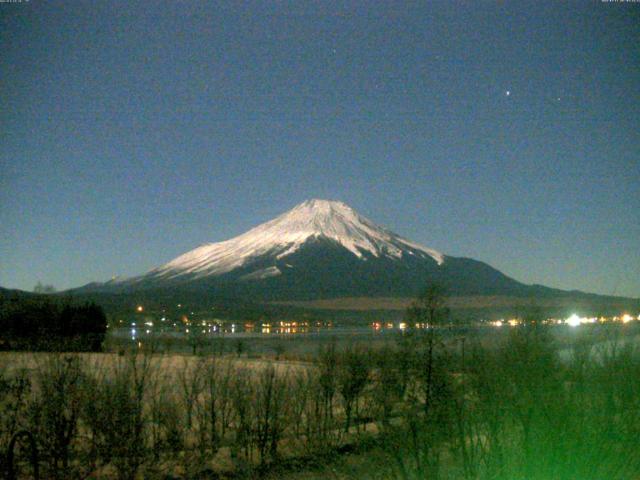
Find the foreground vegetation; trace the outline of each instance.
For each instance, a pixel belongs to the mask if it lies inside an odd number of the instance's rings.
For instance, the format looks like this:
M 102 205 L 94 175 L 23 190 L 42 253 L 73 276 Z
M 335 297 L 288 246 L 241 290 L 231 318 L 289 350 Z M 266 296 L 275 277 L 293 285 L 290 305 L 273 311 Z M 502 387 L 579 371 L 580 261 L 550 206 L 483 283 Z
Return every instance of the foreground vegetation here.
M 632 342 L 622 342 L 622 326 L 583 328 L 569 349 L 559 348 L 548 328 L 529 324 L 512 330 L 496 347 L 481 346 L 468 339 L 455 347 L 444 346 L 436 329 L 410 332 L 375 350 L 359 344 L 321 346 L 312 362 L 253 361 L 236 355 L 188 356 L 129 353 L 122 355 L 88 354 L 27 354 L 5 353 L 0 355 L 0 450 L 5 453 L 12 436 L 23 429 L 31 433 L 38 447 L 40 478 L 150 478 L 283 477 L 294 478 L 306 470 L 306 478 L 337 477 L 341 478 L 544 479 L 631 479 L 640 476 L 640 458 L 635 454 L 640 422 L 640 356 Z M 30 475 L 32 468 L 25 436 L 15 444 L 15 471 Z M 363 459 L 358 469 L 340 471 L 339 464 L 349 451 Z M 7 455 L 2 454 L 3 469 L 8 469 Z

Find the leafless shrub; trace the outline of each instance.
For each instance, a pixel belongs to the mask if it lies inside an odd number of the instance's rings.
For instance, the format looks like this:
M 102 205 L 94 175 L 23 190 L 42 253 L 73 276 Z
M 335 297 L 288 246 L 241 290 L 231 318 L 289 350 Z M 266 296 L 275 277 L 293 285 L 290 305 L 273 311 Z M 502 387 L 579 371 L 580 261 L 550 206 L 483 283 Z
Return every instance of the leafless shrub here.
M 177 456 L 184 448 L 185 427 L 183 421 L 182 407 L 175 397 L 177 397 L 166 386 L 162 386 L 151 398 L 149 407 L 150 423 L 149 433 L 154 461 L 159 461 L 162 453 L 166 452 L 171 456 Z
M 302 386 L 307 393 L 305 402 L 299 399 L 300 403 L 297 408 L 302 410 L 301 420 L 299 430 L 304 434 L 304 448 L 308 454 L 323 454 L 334 448 L 339 440 L 340 432 L 337 427 L 334 417 L 335 404 L 334 400 L 336 384 L 335 374 L 336 370 L 330 366 L 334 360 L 329 357 L 329 368 L 320 366 L 309 370 Z
M 243 468 L 250 464 L 253 458 L 252 451 L 254 443 L 253 430 L 254 432 L 254 416 L 251 410 L 251 405 L 255 387 L 249 371 L 244 368 L 237 368 L 231 386 L 231 392 L 232 404 L 234 408 L 234 423 L 235 437 L 232 444 L 232 456 L 237 460 L 241 460 L 239 467 Z
M 310 398 L 313 381 L 313 373 L 308 369 L 296 371 L 289 378 L 290 401 L 289 408 L 291 423 L 293 426 L 293 434 L 296 438 L 300 438 L 304 431 L 305 415 Z
M 30 378 L 30 372 L 24 368 L 19 368 L 12 371 L 5 364 L 0 369 L 0 471 L 4 471 L 5 467 L 5 462 L 4 455 L 13 435 L 22 429 L 28 427 L 27 423 L 29 402 L 32 390 L 32 384 Z
M 38 443 L 41 456 L 46 461 L 49 475 L 53 478 L 66 478 L 83 474 L 70 466 L 71 459 L 79 456 L 72 451 L 77 436 L 81 411 L 84 406 L 85 394 L 84 382 L 86 375 L 84 365 L 78 355 L 62 354 L 50 354 L 36 369 L 34 375 L 36 385 L 34 397 L 30 405 L 30 429 Z
M 338 358 L 335 343 L 331 343 L 329 346 L 320 349 L 318 361 L 319 368 L 318 383 L 320 390 L 319 394 L 321 405 L 321 413 L 324 423 L 321 427 L 324 435 L 332 425 L 334 413 L 334 399 L 337 388 L 337 378 Z
M 203 363 L 202 378 L 202 392 L 196 406 L 198 448 L 202 455 L 214 456 L 220 447 L 230 426 L 233 406 L 232 404 L 231 385 L 234 375 L 233 362 L 215 357 L 210 357 Z
M 256 418 L 255 433 L 256 444 L 261 464 L 264 465 L 268 459 L 274 462 L 277 458 L 277 448 L 286 426 L 286 421 L 288 414 L 287 402 L 286 402 L 288 382 L 286 375 L 278 374 L 272 363 L 261 371 L 258 376 L 253 406 L 253 410 Z
M 345 414 L 345 419 L 344 430 L 347 434 L 351 425 L 352 417 L 354 413 L 357 421 L 359 414 L 359 399 L 366 386 L 369 381 L 369 376 L 370 366 L 368 360 L 368 351 L 359 346 L 354 346 L 349 344 L 341 355 L 337 374 L 338 389 L 341 395 Z
M 397 351 L 387 345 L 376 354 L 374 361 L 373 388 L 372 390 L 371 401 L 375 417 L 379 419 L 384 429 L 389 427 L 394 408 L 403 398 L 405 388 L 403 376 L 401 369 L 400 358 Z
M 100 464 L 112 463 L 116 469 L 120 480 L 132 480 L 141 465 L 147 461 L 149 456 L 148 441 L 148 413 L 145 408 L 146 394 L 154 372 L 149 356 L 130 355 L 118 359 L 112 370 L 100 377 L 92 377 L 90 388 L 91 396 L 85 405 L 83 419 L 89 430 L 94 451 Z
M 203 359 L 199 358 L 195 359 L 187 357 L 183 357 L 181 366 L 177 374 L 177 379 L 180 389 L 182 404 L 185 413 L 186 429 L 191 430 L 193 423 L 193 412 L 197 405 L 198 399 L 204 388 L 204 382 L 205 364 Z

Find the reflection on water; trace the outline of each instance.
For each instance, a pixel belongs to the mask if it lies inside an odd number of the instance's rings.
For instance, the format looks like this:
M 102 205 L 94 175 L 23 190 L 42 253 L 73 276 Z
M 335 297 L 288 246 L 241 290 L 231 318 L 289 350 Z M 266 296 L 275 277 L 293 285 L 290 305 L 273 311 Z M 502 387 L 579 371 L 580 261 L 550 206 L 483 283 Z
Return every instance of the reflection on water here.
M 285 336 L 308 335 L 316 336 L 329 335 L 348 335 L 381 334 L 385 332 L 397 332 L 407 327 L 404 323 L 382 322 L 376 322 L 366 325 L 340 325 L 331 321 L 317 322 L 278 321 L 264 322 L 203 322 L 196 324 L 191 322 L 187 324 L 182 322 L 166 324 L 162 323 L 146 322 L 143 328 L 137 328 L 134 321 L 129 327 L 119 326 L 110 329 L 110 335 L 119 338 L 129 338 L 133 341 L 144 338 L 164 337 L 181 338 L 199 338 L 203 339 L 227 337 L 250 338 L 272 336 Z
M 155 319 L 151 316 L 137 316 L 135 321 L 115 320 L 109 327 L 110 335 L 117 338 L 130 338 L 133 342 L 145 338 L 178 338 L 194 340 L 204 340 L 225 337 L 254 337 L 312 335 L 316 336 L 329 335 L 379 335 L 388 332 L 403 332 L 429 329 L 429 325 L 425 323 L 410 324 L 405 321 L 375 321 L 369 324 L 339 324 L 332 321 L 320 321 L 272 320 L 236 322 L 217 319 L 209 320 L 196 320 L 197 314 L 191 311 L 191 316 L 182 315 L 172 320 L 165 316 Z M 612 317 L 582 318 L 575 314 L 566 319 L 546 319 L 540 322 L 545 325 L 568 326 L 572 328 L 585 324 L 618 323 L 624 325 L 640 320 L 640 316 L 626 314 Z M 470 324 L 449 325 L 441 327 L 449 333 L 460 333 L 459 329 L 466 330 L 473 328 L 492 328 L 504 326 L 519 327 L 525 324 L 520 318 L 493 320 L 479 320 Z

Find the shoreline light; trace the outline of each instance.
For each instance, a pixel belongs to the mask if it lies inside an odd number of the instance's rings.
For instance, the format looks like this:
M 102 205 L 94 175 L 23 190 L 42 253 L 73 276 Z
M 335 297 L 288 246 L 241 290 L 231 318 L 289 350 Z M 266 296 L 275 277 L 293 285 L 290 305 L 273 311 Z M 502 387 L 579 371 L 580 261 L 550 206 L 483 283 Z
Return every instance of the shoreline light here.
M 565 323 L 571 327 L 575 327 L 579 326 L 582 322 L 582 320 L 579 316 L 574 313 L 569 317 L 566 319 Z

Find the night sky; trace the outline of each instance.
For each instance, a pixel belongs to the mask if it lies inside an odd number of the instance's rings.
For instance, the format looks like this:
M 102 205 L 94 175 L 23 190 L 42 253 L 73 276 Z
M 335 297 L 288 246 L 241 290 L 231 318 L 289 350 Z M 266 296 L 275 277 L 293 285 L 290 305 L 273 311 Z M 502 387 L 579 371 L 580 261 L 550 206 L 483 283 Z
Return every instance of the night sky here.
M 63 289 L 118 275 L 140 274 L 200 244 L 231 238 L 311 197 L 340 200 L 402 236 L 449 254 L 482 260 L 523 282 L 640 298 L 640 3 L 562 2 L 385 2 L 283 1 L 279 2 L 24 1 L 0 4 L 0 286 L 31 290 L 38 281 Z

